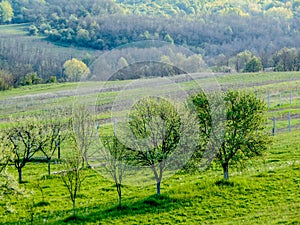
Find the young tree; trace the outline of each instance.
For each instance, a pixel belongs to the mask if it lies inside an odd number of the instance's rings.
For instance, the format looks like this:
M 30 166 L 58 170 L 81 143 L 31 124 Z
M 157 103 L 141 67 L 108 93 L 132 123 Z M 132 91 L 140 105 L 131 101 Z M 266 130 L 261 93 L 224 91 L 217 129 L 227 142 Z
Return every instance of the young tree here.
M 68 191 L 70 199 L 71 199 L 72 203 L 73 215 L 75 219 L 76 217 L 76 199 L 82 185 L 82 184 L 86 177 L 85 172 L 82 167 L 82 156 L 80 151 L 76 143 L 74 142 L 73 142 L 70 150 L 68 155 L 65 158 L 63 165 L 64 170 L 61 173 L 61 178 L 64 184 Z
M 196 145 L 194 139 L 196 136 L 194 132 L 195 122 L 193 115 L 185 115 L 178 110 L 177 106 L 173 105 L 170 100 L 154 97 L 147 97 L 137 102 L 133 105 L 132 110 L 129 114 L 129 122 L 128 120 L 129 131 L 131 135 L 126 139 L 130 142 L 129 152 L 131 152 L 130 161 L 131 159 L 134 165 L 151 168 L 153 172 L 156 182 L 157 192 L 158 196 L 160 193 L 161 183 L 164 171 L 174 171 L 187 162 L 193 151 L 193 147 Z
M 51 173 L 51 161 L 56 151 L 60 146 L 60 145 L 64 139 L 65 139 L 66 135 L 63 135 L 63 130 L 62 132 L 63 127 L 63 123 L 60 118 L 50 118 L 50 119 L 49 121 L 48 119 L 46 124 L 42 125 L 42 134 L 44 138 L 44 142 L 41 146 L 40 151 L 43 153 L 47 160 L 48 166 L 48 175 L 52 174 Z
M 224 179 L 229 180 L 229 174 L 228 170 L 230 164 L 233 165 L 238 163 L 242 164 L 245 160 L 262 154 L 263 151 L 267 149 L 268 144 L 270 143 L 270 139 L 266 132 L 266 118 L 265 116 L 267 109 L 266 105 L 263 100 L 257 98 L 255 94 L 250 92 L 231 90 L 224 94 L 223 98 L 225 106 L 226 120 L 224 124 L 225 128 L 224 136 L 220 139 L 222 142 L 219 146 L 216 152 L 216 161 L 223 167 Z M 215 104 L 212 102 L 208 102 L 205 94 L 202 92 L 192 98 L 198 112 L 199 121 L 201 129 L 201 138 L 208 139 L 215 131 L 211 130 L 212 122 L 211 111 L 209 108 L 209 104 Z
M 16 181 L 13 176 L 10 175 L 7 170 L 7 166 L 12 159 L 13 154 L 12 153 L 11 149 L 12 147 L 9 142 L 6 138 L 4 134 L 0 133 L 0 201 L 5 200 L 2 202 L 5 202 L 5 206 L 8 206 L 6 199 L 14 195 L 22 194 L 22 193 L 18 186 Z
M 22 183 L 22 169 L 26 164 L 33 157 L 35 153 L 39 151 L 43 145 L 45 140 L 41 133 L 42 133 L 42 129 L 39 123 L 36 118 L 29 118 L 22 121 L 18 121 L 14 124 L 12 128 L 8 129 L 6 133 L 9 141 L 12 146 L 12 154 L 13 152 L 12 160 L 15 166 L 18 171 L 19 179 L 19 183 Z
M 81 152 L 83 159 L 82 163 L 82 167 L 87 166 L 89 166 L 88 159 L 88 152 L 94 140 L 95 136 L 95 127 L 94 118 L 90 111 L 87 109 L 85 105 L 80 105 L 76 107 L 74 107 L 72 121 L 71 119 L 72 126 L 75 136 L 75 141 L 77 144 L 80 152 Z
M 107 136 L 102 138 L 101 142 L 103 145 L 101 151 L 104 162 L 104 167 L 106 171 L 107 171 L 114 181 L 116 186 L 117 191 L 119 200 L 119 206 L 123 205 L 122 204 L 122 180 L 128 166 L 127 162 L 128 158 L 128 153 L 126 150 L 126 146 L 121 143 L 116 136 Z

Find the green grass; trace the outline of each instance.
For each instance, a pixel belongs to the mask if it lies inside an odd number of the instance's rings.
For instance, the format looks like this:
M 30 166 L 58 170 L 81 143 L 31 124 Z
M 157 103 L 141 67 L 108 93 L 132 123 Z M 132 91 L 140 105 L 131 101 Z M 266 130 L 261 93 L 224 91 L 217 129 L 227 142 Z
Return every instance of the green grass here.
M 11 24 L 9 25 L 1 25 L 0 28 L 0 34 L 3 36 L 9 36 L 14 35 L 14 36 L 18 35 L 19 36 L 23 36 L 27 34 L 27 30 L 29 25 L 27 24 Z
M 123 208 L 117 207 L 117 193 L 113 183 L 97 172 L 90 170 L 86 171 L 88 176 L 82 188 L 77 202 L 78 212 L 76 220 L 72 217 L 71 203 L 66 189 L 58 175 L 47 176 L 47 165 L 43 162 L 31 162 L 22 169 L 25 183 L 20 186 L 33 193 L 27 198 L 10 199 L 10 203 L 14 211 L 8 210 L 0 206 L 0 224 L 30 224 L 30 219 L 33 215 L 33 224 L 251 224 L 300 224 L 300 141 L 299 137 L 300 131 L 299 127 L 289 132 L 285 130 L 276 134 L 274 142 L 265 153 L 263 157 L 256 158 L 247 162 L 246 166 L 240 169 L 236 168 L 230 168 L 230 182 L 222 182 L 222 170 L 214 164 L 208 171 L 194 174 L 179 173 L 162 182 L 162 196 L 155 195 L 155 184 L 148 186 L 124 185 L 123 190 Z M 2 104 L 0 110 L 1 118 L 4 119 L 11 115 L 15 117 L 36 114 L 52 105 L 61 106 L 72 105 L 74 98 L 71 91 L 78 90 L 81 96 L 78 100 L 90 103 L 95 103 L 104 109 L 112 104 L 117 95 L 122 94 L 122 99 L 128 100 L 130 93 L 138 92 L 146 94 L 148 90 L 137 86 L 127 92 L 121 92 L 123 86 L 132 81 L 107 82 L 105 87 L 109 87 L 107 92 L 97 93 L 97 88 L 104 84 L 100 82 L 81 83 L 79 89 L 77 83 L 51 84 L 23 87 L 0 93 L 0 100 L 7 104 Z M 293 115 L 299 115 L 299 93 L 296 89 L 300 79 L 300 73 L 267 73 L 265 74 L 233 74 L 217 77 L 219 83 L 225 87 L 247 87 L 253 89 L 266 100 L 267 92 L 273 93 L 272 104 L 268 115 L 268 119 L 276 115 L 278 128 L 287 128 L 286 116 L 289 111 Z M 110 112 L 109 108 L 99 112 L 96 118 L 104 120 L 110 118 Z M 282 105 L 278 105 L 276 97 L 280 91 L 285 91 L 286 100 Z M 112 132 L 113 124 L 108 121 L 100 126 L 103 132 Z M 288 94 L 291 89 L 295 90 L 293 105 L 288 104 Z M 186 91 L 194 87 L 191 81 L 181 84 Z M 52 172 L 61 170 L 61 165 L 52 163 Z M 51 98 L 41 98 L 45 93 L 56 95 L 55 101 Z M 0 121 L 1 127 L 10 126 L 8 121 Z M 165 88 L 161 88 L 161 94 L 170 90 L 171 85 Z M 300 124 L 300 119 L 294 118 L 292 125 Z M 16 176 L 16 170 L 12 166 L 8 169 Z M 43 187 L 44 200 L 37 184 Z M 272 129 L 272 121 L 269 119 L 268 130 Z M 207 82 L 212 78 L 206 78 L 198 81 Z M 25 96 L 33 97 L 30 101 Z M 65 145 L 64 152 L 69 147 Z M 130 180 L 133 184 L 138 181 Z M 48 179 L 42 181 L 43 176 Z M 147 82 L 147 79 L 139 82 Z
M 275 137 L 274 143 L 266 153 L 264 157 L 259 159 L 253 164 L 248 166 L 241 171 L 232 168 L 229 183 L 220 182 L 223 173 L 218 169 L 211 169 L 205 172 L 193 175 L 177 174 L 162 183 L 162 196 L 158 197 L 154 195 L 155 191 L 155 185 L 142 187 L 134 186 L 123 186 L 123 198 L 124 204 L 121 209 L 117 207 L 117 194 L 112 182 L 105 180 L 99 173 L 92 171 L 87 171 L 88 177 L 83 186 L 78 201 L 78 216 L 82 219 L 72 224 L 189 224 L 300 224 L 300 219 L 298 213 L 300 209 L 300 153 L 299 148 L 300 140 L 296 138 L 300 132 L 281 134 Z M 58 176 L 53 175 L 44 181 L 39 181 L 46 172 L 46 164 L 40 163 L 31 163 L 24 168 L 24 179 L 26 183 L 22 184 L 23 187 L 34 192 L 34 224 L 64 224 L 65 219 L 72 215 L 70 202 L 67 192 Z M 30 218 L 24 198 L 12 203 L 17 213 L 3 213 L 0 222 L 7 224 L 28 224 Z M 40 203 L 43 202 L 41 192 L 35 187 L 38 182 L 44 187 L 45 202 L 50 205 Z M 59 170 L 61 165 L 53 165 L 53 170 Z

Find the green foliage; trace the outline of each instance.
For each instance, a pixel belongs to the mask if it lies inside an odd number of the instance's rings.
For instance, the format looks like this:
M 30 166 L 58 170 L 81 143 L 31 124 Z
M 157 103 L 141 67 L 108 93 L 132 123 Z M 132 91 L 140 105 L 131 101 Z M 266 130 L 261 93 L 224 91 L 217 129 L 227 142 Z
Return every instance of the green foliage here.
M 167 158 L 175 151 L 181 136 L 180 127 L 182 122 L 174 106 L 167 100 L 148 97 L 134 104 L 133 109 L 130 113 L 129 118 L 129 125 L 130 131 L 133 135 L 133 137 L 128 137 L 131 144 L 135 142 L 134 140 L 139 140 L 138 145 L 132 145 L 137 149 L 132 149 L 134 163 L 141 166 L 147 166 L 152 169 L 157 183 L 157 194 L 160 194 L 160 184 L 166 164 Z
M 126 172 L 126 170 L 128 167 L 129 160 L 128 157 L 129 155 L 125 145 L 119 141 L 117 137 L 115 136 L 106 136 L 100 138 L 103 145 L 102 147 L 101 145 L 101 156 L 104 160 L 104 166 L 107 173 L 108 173 L 115 183 L 118 195 L 119 201 L 119 207 L 123 206 L 122 205 L 122 182 Z
M 221 111 L 224 111 L 225 116 L 222 120 L 222 114 L 217 114 L 217 118 L 214 117 L 216 113 L 213 109 L 213 115 L 212 113 L 211 104 L 216 104 L 214 99 L 208 99 L 203 92 L 193 97 L 193 102 L 196 106 L 200 125 L 201 138 L 208 139 L 217 135 L 218 141 L 222 143 L 213 147 L 216 148 L 216 161 L 222 166 L 224 173 L 224 179 L 228 180 L 228 168 L 229 164 L 234 165 L 240 163 L 242 166 L 244 161 L 262 154 L 262 152 L 266 150 L 270 142 L 270 139 L 266 132 L 266 124 L 265 126 L 267 108 L 265 103 L 260 99 L 255 96 L 255 94 L 248 91 L 227 91 L 222 98 L 224 102 L 217 102 L 217 104 L 221 104 Z M 220 137 L 220 128 L 224 127 L 224 136 Z M 214 125 L 214 120 L 218 120 L 218 126 Z
M 123 194 L 123 207 L 116 205 L 115 184 L 109 181 L 91 170 L 84 170 L 87 176 L 77 196 L 77 214 L 75 218 L 69 216 L 72 212 L 68 191 L 58 175 L 64 169 L 64 165 L 60 163 L 53 164 L 53 170 L 57 173 L 47 176 L 46 161 L 33 160 L 27 164 L 24 170 L 24 176 L 29 181 L 20 186 L 33 193 L 32 197 L 34 201 L 29 208 L 27 202 L 23 197 L 19 198 L 13 196 L 7 200 L 0 199 L 1 206 L 6 202 L 14 207 L 14 211 L 0 207 L 0 223 L 7 224 L 61 224 L 65 223 L 82 224 L 113 224 L 197 224 L 201 223 L 214 224 L 298 224 L 299 220 L 297 216 L 300 209 L 298 201 L 299 197 L 300 168 L 299 131 L 295 129 L 290 132 L 278 133 L 268 151 L 264 151 L 264 158 L 251 158 L 242 170 L 232 167 L 230 181 L 218 180 L 222 173 L 221 168 L 214 165 L 206 171 L 194 174 L 179 173 L 168 179 L 164 179 L 163 192 L 161 196 L 152 195 L 155 190 L 153 186 L 122 186 Z M 288 73 L 261 73 L 241 74 L 228 74 L 216 77 L 217 81 L 225 88 L 235 85 L 254 87 L 258 94 L 264 96 L 269 89 L 275 94 L 280 91 L 294 89 L 299 86 L 300 72 Z M 48 98 L 43 101 L 46 105 L 40 103 L 40 101 L 32 102 L 20 98 L 25 95 L 43 97 L 46 93 L 54 94 L 61 91 L 65 93 L 77 87 L 77 83 L 63 83 L 61 84 L 47 84 L 23 87 L 2 92 L 0 96 L 4 103 L 16 99 L 18 101 L 10 103 L 12 108 L 21 107 L 24 102 L 29 105 L 26 112 L 11 113 L 11 109 L 1 107 L 2 118 L 6 118 L 7 114 L 17 117 L 22 117 L 28 114 L 34 114 L 42 108 L 46 108 L 53 104 L 53 99 Z M 100 94 L 99 104 L 104 107 L 112 103 L 119 92 L 114 91 L 130 82 L 107 82 L 109 89 L 113 91 Z M 286 112 L 290 110 L 297 115 L 297 101 L 292 105 L 273 106 L 268 114 L 269 118 L 275 115 L 283 118 Z M 74 97 L 64 95 L 59 97 L 57 104 L 64 107 Z M 97 89 L 102 82 L 88 82 L 83 84 L 85 92 L 88 87 Z M 72 149 L 69 142 L 63 146 L 63 158 Z M 36 184 L 40 182 L 41 176 L 46 178 L 41 185 L 44 191 L 43 195 Z M 103 121 L 111 116 L 106 113 L 99 113 L 98 118 Z M 7 169 L 13 176 L 18 177 L 15 170 L 11 164 Z M 211 77 L 206 78 L 201 77 L 201 82 L 211 82 Z M 210 102 L 204 99 L 203 108 Z M 183 83 L 185 88 L 189 88 L 189 82 Z M 1 125 L 6 124 L 6 119 L 1 119 Z M 90 96 L 86 94 L 84 100 L 89 101 Z M 140 82 L 149 82 L 148 78 Z M 50 204 L 38 204 L 43 201 Z M 30 107 L 37 106 L 38 110 Z M 93 95 L 93 89 L 89 95 Z M 293 125 L 298 126 L 299 122 Z
M 42 79 L 38 77 L 37 73 L 35 72 L 30 73 L 26 74 L 26 75 L 22 84 L 23 85 L 35 85 L 41 83 L 42 83 Z
M 263 68 L 261 61 L 258 57 L 254 56 L 246 65 L 244 72 L 258 72 L 262 70 Z
M 48 81 L 47 83 L 57 83 L 57 77 L 55 76 L 51 76 Z
M 285 47 L 276 52 L 273 56 L 273 60 L 275 69 L 277 71 L 292 71 L 299 70 L 300 64 L 300 59 L 299 57 L 300 53 L 299 49 L 292 48 L 290 49 Z

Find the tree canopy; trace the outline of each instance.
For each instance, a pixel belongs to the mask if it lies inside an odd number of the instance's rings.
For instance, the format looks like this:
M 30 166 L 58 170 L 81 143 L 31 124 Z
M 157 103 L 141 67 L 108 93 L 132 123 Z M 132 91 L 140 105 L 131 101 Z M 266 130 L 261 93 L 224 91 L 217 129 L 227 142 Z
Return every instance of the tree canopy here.
M 242 165 L 245 160 L 249 159 L 262 154 L 262 152 L 266 150 L 270 141 L 270 139 L 266 131 L 266 112 L 267 110 L 266 103 L 262 100 L 256 97 L 254 93 L 246 91 L 229 90 L 222 97 L 224 105 L 225 120 L 223 120 L 216 122 L 225 128 L 224 135 L 219 140 L 221 143 L 216 151 L 215 159 L 220 166 L 222 166 L 224 174 L 224 179 L 229 179 L 229 165 L 235 165 L 239 164 Z M 198 114 L 200 126 L 201 138 L 208 139 L 218 133 L 220 131 L 212 129 L 213 120 L 212 113 L 210 109 L 210 104 L 215 104 L 213 99 L 209 101 L 204 93 L 202 92 L 193 97 L 193 102 L 195 105 Z

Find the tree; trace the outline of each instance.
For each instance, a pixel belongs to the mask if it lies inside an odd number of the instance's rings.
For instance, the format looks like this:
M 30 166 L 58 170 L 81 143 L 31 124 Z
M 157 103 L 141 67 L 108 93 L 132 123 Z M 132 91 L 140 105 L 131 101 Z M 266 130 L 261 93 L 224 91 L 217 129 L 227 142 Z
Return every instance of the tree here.
M 281 49 L 273 55 L 274 66 L 276 71 L 294 71 L 296 68 L 297 70 L 297 53 L 296 49 L 292 48 L 292 49 L 287 48 L 283 48 Z
M 46 120 L 46 124 L 42 124 L 42 131 L 41 135 L 43 135 L 44 139 L 43 143 L 41 146 L 40 151 L 43 153 L 47 160 L 48 166 L 48 175 L 52 174 L 51 173 L 51 161 L 56 151 L 59 147 L 66 136 L 62 134 L 63 125 L 62 118 L 58 118 L 56 113 L 56 117 L 54 118 L 50 116 L 50 120 Z
M 13 9 L 11 5 L 8 1 L 4 0 L 5 1 L 0 2 L 0 22 L 3 23 L 10 22 L 12 20 L 14 13 L 13 14 Z
M 134 165 L 150 168 L 154 174 L 158 196 L 160 193 L 161 183 L 164 171 L 168 170 L 173 172 L 177 169 L 182 167 L 184 163 L 186 163 L 190 157 L 196 144 L 195 145 L 196 136 L 194 127 L 196 126 L 193 115 L 189 114 L 189 110 L 179 110 L 179 106 L 174 105 L 168 100 L 155 97 L 147 97 L 133 104 L 132 110 L 129 114 L 129 119 L 128 124 L 129 130 L 124 132 L 129 147 L 128 148 L 131 155 L 130 159 Z
M 246 65 L 246 67 L 244 71 L 245 72 L 257 72 L 261 71 L 263 67 L 262 64 L 261 60 L 258 57 L 254 56 Z
M 235 65 L 235 70 L 238 72 L 243 71 L 245 68 L 247 63 L 251 60 L 252 54 L 249 50 L 245 50 L 245 51 L 239 53 L 233 58 L 231 60 Z
M 107 171 L 114 181 L 116 186 L 117 191 L 119 200 L 119 206 L 123 205 L 122 204 L 122 181 L 128 164 L 128 153 L 125 145 L 124 145 L 120 142 L 116 136 L 107 136 L 102 138 L 101 143 L 103 143 L 102 151 L 101 151 L 104 162 L 104 167 L 106 171 Z
M 66 61 L 63 66 L 63 70 L 67 80 L 69 81 L 76 82 L 80 81 L 81 79 L 85 79 L 88 75 L 90 72 L 89 68 L 81 61 L 75 58 Z
M 76 143 L 72 141 L 72 147 L 69 152 L 69 153 L 65 158 L 63 164 L 64 169 L 61 173 L 61 178 L 64 184 L 68 191 L 71 202 L 72 200 L 73 217 L 76 218 L 76 199 L 81 187 L 84 180 L 85 180 L 86 176 L 85 172 L 82 167 L 82 156 L 78 147 Z
M 226 114 L 226 121 L 224 122 L 225 130 L 222 142 L 219 146 L 216 152 L 216 161 L 223 167 L 224 179 L 229 180 L 229 173 L 228 171 L 229 165 L 235 165 L 240 162 L 241 166 L 245 160 L 249 159 L 262 154 L 263 151 L 267 149 L 268 144 L 270 143 L 270 139 L 266 132 L 266 117 L 267 107 L 263 100 L 257 98 L 255 94 L 250 92 L 231 90 L 224 94 L 223 98 L 225 107 L 224 109 Z M 206 95 L 201 92 L 192 98 L 198 112 L 200 127 L 202 127 L 201 134 L 205 134 L 200 137 L 208 139 L 210 135 L 214 135 L 212 128 L 211 130 L 212 124 L 211 110 L 209 108 L 209 104 L 215 104 L 212 102 L 207 101 Z
M 83 158 L 82 163 L 83 168 L 85 165 L 89 166 L 88 159 L 88 152 L 94 140 L 95 136 L 95 127 L 94 118 L 90 111 L 83 105 L 79 105 L 78 107 L 74 107 L 72 121 L 71 119 L 72 126 L 74 133 L 75 141 Z
M 34 155 L 34 154 L 40 150 L 45 140 L 43 136 L 41 135 L 42 131 L 41 127 L 39 123 L 36 118 L 28 118 L 23 121 L 18 121 L 14 124 L 12 128 L 8 129 L 6 132 L 7 137 L 12 147 L 12 160 L 18 172 L 19 179 L 19 183 L 22 183 L 22 169 L 30 160 Z
M 0 200 L 6 203 L 5 199 L 13 195 L 21 194 L 21 191 L 18 186 L 16 181 L 13 176 L 10 175 L 7 170 L 7 166 L 12 159 L 12 147 L 7 139 L 6 135 L 0 133 Z
M 0 91 L 3 91 L 9 89 L 13 86 L 13 78 L 12 74 L 7 71 L 3 70 L 0 70 Z

